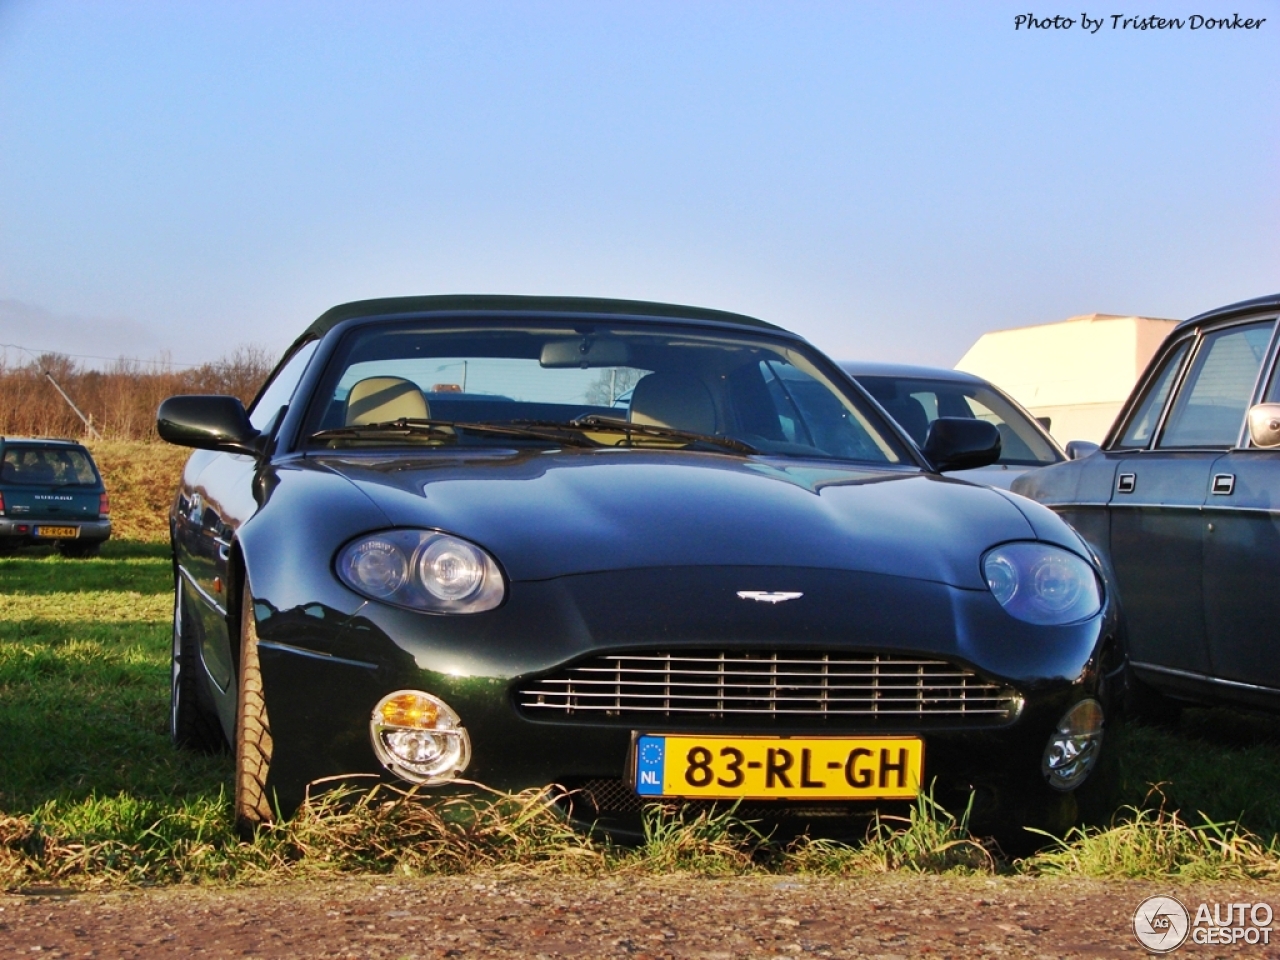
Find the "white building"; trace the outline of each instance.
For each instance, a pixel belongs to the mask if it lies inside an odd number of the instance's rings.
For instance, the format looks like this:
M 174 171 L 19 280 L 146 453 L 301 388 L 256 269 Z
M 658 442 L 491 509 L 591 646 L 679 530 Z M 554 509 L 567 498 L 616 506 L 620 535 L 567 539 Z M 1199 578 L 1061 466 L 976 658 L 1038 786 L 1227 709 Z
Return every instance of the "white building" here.
M 993 332 L 983 335 L 956 365 L 956 369 L 980 375 L 1005 390 L 1036 416 L 1051 418 L 1051 432 L 1062 444 L 1070 440 L 1101 441 L 1154 352 L 1178 321 L 1143 317 L 1089 314 L 1059 322 Z

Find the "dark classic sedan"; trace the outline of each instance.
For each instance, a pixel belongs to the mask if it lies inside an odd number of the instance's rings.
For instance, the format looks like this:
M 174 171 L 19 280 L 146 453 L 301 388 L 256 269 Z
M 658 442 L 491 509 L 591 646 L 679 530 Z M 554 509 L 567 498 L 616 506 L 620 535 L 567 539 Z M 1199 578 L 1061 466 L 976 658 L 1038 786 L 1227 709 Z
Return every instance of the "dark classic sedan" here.
M 1127 623 L 1135 708 L 1144 713 L 1169 716 L 1181 702 L 1224 702 L 1280 711 L 1280 666 L 1274 648 L 1280 605 L 1273 585 L 1280 552 L 1280 382 L 1276 372 L 1276 336 L 1280 294 L 1220 308 L 1178 324 L 1155 355 L 1097 454 L 1021 477 L 1013 489 L 1052 507 L 1113 563 Z
M 626 836 L 653 801 L 698 805 L 743 801 L 740 813 L 841 831 L 878 806 L 911 801 L 923 787 L 961 810 L 972 798 L 975 827 L 1000 834 L 1028 823 L 1060 828 L 1100 757 L 1108 674 L 1120 639 L 1106 572 L 1079 537 L 1045 507 L 942 475 L 998 457 L 999 433 L 983 421 L 939 419 L 919 450 L 836 365 L 794 334 L 743 315 L 663 304 L 570 298 L 426 297 L 357 302 L 329 310 L 294 343 L 248 412 L 232 397 L 172 397 L 159 408 L 158 427 L 165 440 L 194 447 L 171 512 L 175 576 L 172 735 L 180 746 L 235 751 L 234 813 L 243 829 L 292 811 L 319 778 L 379 779 L 432 794 L 480 783 L 506 792 L 556 783 L 570 790 L 566 814 Z

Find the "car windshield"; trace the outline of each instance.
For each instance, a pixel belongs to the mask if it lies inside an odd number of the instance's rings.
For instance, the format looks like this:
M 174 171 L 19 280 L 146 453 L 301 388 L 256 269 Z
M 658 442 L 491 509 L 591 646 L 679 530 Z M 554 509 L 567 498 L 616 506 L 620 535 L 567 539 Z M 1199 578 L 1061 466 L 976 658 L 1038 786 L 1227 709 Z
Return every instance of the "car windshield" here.
M 468 444 L 683 447 L 770 455 L 893 463 L 909 461 L 896 440 L 879 426 L 875 413 L 829 380 L 820 358 L 802 344 L 732 332 L 616 322 L 548 321 L 475 322 L 438 320 L 429 325 L 408 323 L 360 326 L 350 332 L 336 350 L 309 411 L 307 434 L 311 445 L 329 447 L 380 444 L 463 445 Z
M 1059 462 L 1062 457 L 1020 410 L 999 393 L 980 383 L 887 376 L 860 376 L 856 378 L 918 443 L 923 446 L 930 424 L 941 416 L 985 420 L 994 424 L 1001 435 L 1001 455 L 997 463 L 1008 465 L 1035 466 Z
M 10 444 L 5 446 L 3 456 L 0 460 L 0 482 L 19 484 L 36 484 L 66 486 L 71 485 L 94 485 L 99 481 L 88 456 L 84 451 L 70 448 Z

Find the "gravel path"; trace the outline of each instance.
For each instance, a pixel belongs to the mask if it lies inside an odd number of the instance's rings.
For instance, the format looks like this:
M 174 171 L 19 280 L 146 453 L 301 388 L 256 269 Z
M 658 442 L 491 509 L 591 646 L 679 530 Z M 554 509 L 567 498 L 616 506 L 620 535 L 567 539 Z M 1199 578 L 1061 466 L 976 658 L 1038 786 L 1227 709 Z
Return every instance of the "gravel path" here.
M 1173 894 L 1195 913 L 1199 903 L 1271 903 L 1280 921 L 1280 886 L 1258 884 L 1166 885 L 1133 882 L 889 876 L 843 880 L 773 877 L 718 879 L 671 877 L 552 878 L 474 875 L 410 880 L 351 879 L 250 888 L 187 887 L 76 894 L 49 890 L 0 895 L 0 957 L 149 958 L 337 958 L 363 960 L 422 958 L 554 957 L 717 960 L 766 957 L 999 958 L 1146 957 L 1132 932 L 1131 919 L 1140 901 L 1153 894 Z M 1280 957 L 1280 945 L 1220 947 L 1187 942 L 1173 957 Z

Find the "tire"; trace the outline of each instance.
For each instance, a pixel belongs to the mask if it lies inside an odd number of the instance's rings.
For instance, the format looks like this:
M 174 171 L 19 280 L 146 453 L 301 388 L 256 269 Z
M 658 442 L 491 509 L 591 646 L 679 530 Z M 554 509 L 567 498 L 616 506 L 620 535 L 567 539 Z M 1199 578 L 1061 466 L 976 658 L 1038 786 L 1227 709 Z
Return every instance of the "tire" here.
M 170 739 L 176 748 L 206 753 L 216 753 L 225 749 L 226 743 L 219 720 L 199 677 L 200 663 L 195 639 L 187 625 L 184 609 L 181 579 L 175 576 L 171 669 Z
M 83 543 L 75 541 L 58 541 L 55 546 L 59 554 L 65 558 L 72 559 L 85 559 L 95 557 L 99 554 L 101 543 L 97 541 Z
M 258 654 L 258 639 L 253 599 L 246 581 L 241 595 L 239 676 L 234 748 L 236 765 L 234 791 L 234 817 L 237 831 L 244 837 L 252 836 L 258 828 L 274 821 L 267 785 L 273 749 L 273 741 L 266 707 Z

